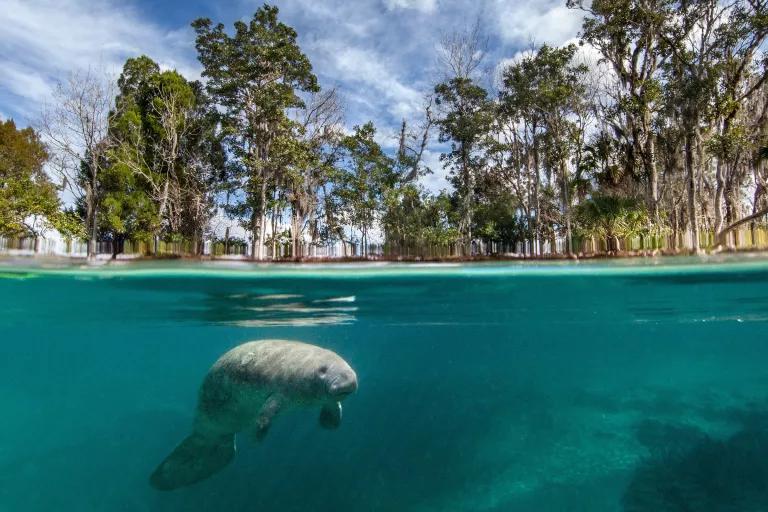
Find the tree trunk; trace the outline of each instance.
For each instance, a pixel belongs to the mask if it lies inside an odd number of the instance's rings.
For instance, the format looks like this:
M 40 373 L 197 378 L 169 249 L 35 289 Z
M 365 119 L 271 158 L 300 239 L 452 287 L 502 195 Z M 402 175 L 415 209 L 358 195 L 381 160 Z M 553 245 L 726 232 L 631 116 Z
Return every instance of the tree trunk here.
M 670 247 L 673 251 L 677 251 L 678 247 L 677 242 L 679 234 L 679 218 L 677 210 L 673 205 L 672 212 L 672 228 L 673 230 L 671 247 Z
M 259 253 L 254 252 L 255 259 L 260 260 L 264 259 L 265 227 L 266 227 L 266 193 L 267 191 L 266 176 L 263 177 L 260 189 L 259 214 L 258 212 L 260 228 L 258 234 L 258 246 L 255 248 Z
M 768 215 L 768 208 L 764 208 L 751 215 L 733 223 L 728 226 L 723 230 L 716 235 L 716 245 L 723 245 L 725 242 L 725 237 L 729 232 L 742 225 L 746 223 L 751 222 L 763 216 Z
M 121 247 L 122 237 L 116 235 L 113 240 L 112 250 L 112 254 L 111 258 L 112 260 L 116 260 L 118 255 L 122 252 Z
M 87 255 L 88 260 L 95 259 L 96 255 L 97 229 L 97 196 L 96 192 L 97 188 L 97 180 L 98 156 L 95 151 L 91 151 L 90 174 L 89 178 L 91 182 L 87 184 L 86 191 L 86 204 L 87 202 L 86 224 L 90 231 Z
M 551 246 L 550 255 L 554 255 L 558 254 L 557 251 L 557 244 L 556 246 L 557 239 L 556 232 L 554 224 L 552 225 Z
M 96 224 L 95 219 L 96 215 L 95 210 L 95 201 L 93 189 L 89 183 L 86 187 L 86 227 L 88 231 L 87 258 L 89 260 L 95 259 L 96 254 Z
M 276 207 L 272 209 L 271 216 L 271 239 L 272 241 L 271 246 L 272 256 L 272 260 L 278 259 L 277 248 L 277 214 Z
M 157 256 L 158 246 L 158 241 L 162 228 L 163 218 L 167 207 L 169 192 L 169 185 L 170 181 L 167 177 L 163 187 L 158 210 L 158 216 L 159 224 L 155 230 L 154 237 L 155 238 L 154 255 Z
M 696 253 L 700 253 L 699 244 L 699 232 L 698 228 L 696 204 L 697 192 L 693 150 L 693 144 L 694 134 L 688 131 L 685 136 L 685 165 L 686 169 L 688 213 L 689 217 L 689 228 L 691 232 L 691 249 Z
M 563 207 L 566 226 L 566 252 L 570 257 L 573 253 L 573 246 L 571 220 L 570 195 L 569 193 L 567 165 L 564 161 L 560 163 L 561 172 Z
M 658 226 L 660 222 L 658 208 L 658 174 L 655 149 L 655 137 L 653 133 L 650 133 L 650 127 L 648 125 L 646 135 L 646 149 L 645 147 L 647 171 L 649 180 L 649 210 L 652 222 Z
M 255 211 L 252 213 L 251 226 L 252 233 L 251 248 L 251 259 L 256 260 L 261 259 L 261 248 L 263 245 L 264 217 Z M 259 224 L 260 220 L 262 224 Z
M 721 231 L 723 227 L 724 221 L 722 212 L 722 208 L 724 196 L 723 157 L 718 155 L 716 165 L 716 187 L 714 201 L 715 231 L 716 233 Z
M 467 148 L 462 147 L 462 168 L 464 176 L 465 197 L 463 198 L 462 227 L 461 231 L 464 237 L 465 253 L 471 254 L 472 232 L 471 228 L 472 216 L 472 198 L 474 186 L 468 159 Z
M 192 245 L 191 250 L 193 256 L 198 257 L 202 255 L 202 251 L 200 251 L 200 246 L 197 227 L 195 228 L 192 239 L 191 244 Z
M 298 232 L 297 228 L 298 224 L 298 213 L 296 207 L 292 208 L 291 225 L 291 253 L 293 259 L 298 259 Z
M 533 156 L 534 178 L 534 193 L 535 215 L 535 223 L 534 234 L 535 238 L 533 250 L 533 256 L 541 256 L 541 232 L 540 209 L 540 177 L 539 160 L 538 141 L 535 135 L 536 126 L 535 122 L 532 127 L 533 133 Z

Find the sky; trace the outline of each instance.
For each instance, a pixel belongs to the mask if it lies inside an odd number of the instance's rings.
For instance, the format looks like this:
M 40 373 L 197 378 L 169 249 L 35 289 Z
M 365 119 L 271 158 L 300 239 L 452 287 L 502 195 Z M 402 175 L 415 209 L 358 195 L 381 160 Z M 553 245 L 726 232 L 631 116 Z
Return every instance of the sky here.
M 581 25 L 581 13 L 565 8 L 565 0 L 272 0 L 280 10 L 280 20 L 296 29 L 302 50 L 308 55 L 323 88 L 337 87 L 344 102 L 346 124 L 350 127 L 371 120 L 377 125 L 379 143 L 390 149 L 396 145 L 396 134 L 402 119 L 418 120 L 424 100 L 440 76 L 436 55 L 441 36 L 457 30 L 467 30 L 479 19 L 489 43 L 485 64 L 490 70 L 504 62 L 511 62 L 534 43 L 560 44 L 575 41 Z M 205 16 L 230 28 L 236 19 L 248 20 L 263 1 L 250 0 L 0 0 L 0 118 L 13 118 L 19 126 L 35 125 L 58 80 L 65 80 L 71 71 L 103 68 L 116 76 L 126 58 L 147 54 L 164 68 L 177 70 L 191 80 L 201 77 L 194 46 L 194 35 L 189 22 Z M 425 155 L 425 163 L 434 171 L 424 179 L 424 185 L 433 192 L 448 187 L 439 157 L 440 147 L 434 142 Z

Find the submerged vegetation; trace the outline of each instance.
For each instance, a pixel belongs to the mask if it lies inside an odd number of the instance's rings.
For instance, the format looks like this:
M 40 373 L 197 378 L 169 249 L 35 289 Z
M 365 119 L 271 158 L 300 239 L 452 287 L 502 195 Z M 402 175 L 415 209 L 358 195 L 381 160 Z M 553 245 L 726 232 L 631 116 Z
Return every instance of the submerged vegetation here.
M 696 250 L 735 243 L 728 230 L 750 223 L 753 242 L 768 208 L 768 63 L 762 50 L 768 33 L 768 5 L 761 0 L 621 0 L 567 1 L 568 8 L 584 11 L 580 45 L 536 46 L 499 67 L 496 76 L 485 76 L 486 43 L 481 26 L 445 38 L 439 53 L 444 78 L 426 93 L 422 119 L 403 121 L 394 151 L 387 151 L 373 122 L 347 129 L 344 124 L 343 101 L 335 89 L 323 89 L 292 28 L 280 21 L 277 7 L 263 5 L 249 21 L 237 21 L 232 30 L 207 18 L 192 22 L 203 80 L 194 82 L 142 55 L 127 60 L 115 84 L 92 73 L 74 75 L 58 88 L 38 131 L 17 129 L 11 120 L 0 125 L 0 236 L 38 236 L 42 227 L 56 227 L 67 237 L 88 240 L 88 256 L 95 255 L 99 242 L 108 242 L 115 256 L 131 243 L 157 255 L 161 243 L 175 243 L 201 255 L 204 240 L 220 239 L 229 252 L 230 233 L 216 228 L 215 217 L 238 222 L 248 237 L 231 242 L 256 259 L 316 256 L 318 248 L 341 244 L 344 256 L 366 256 L 373 241 L 382 243 L 384 254 L 395 256 L 470 256 L 482 252 L 523 252 L 532 256 L 627 250 L 626 239 L 638 239 L 638 249 Z M 426 191 L 421 178 L 430 171 L 423 159 L 430 144 L 437 144 L 453 189 L 436 193 Z M 64 211 L 57 190 L 74 199 L 74 209 Z M 45 164 L 59 180 L 55 185 L 43 170 Z
M 755 511 L 768 509 L 768 489 L 765 485 L 768 473 L 768 430 L 763 429 L 746 429 L 723 441 L 699 435 L 700 440 L 687 449 L 672 447 L 646 461 L 637 468 L 623 497 L 623 504 L 625 512 L 642 512 L 652 510 L 662 512 L 680 512 L 692 510 L 707 512 L 732 510 Z M 692 441 L 690 436 L 683 439 L 688 442 Z

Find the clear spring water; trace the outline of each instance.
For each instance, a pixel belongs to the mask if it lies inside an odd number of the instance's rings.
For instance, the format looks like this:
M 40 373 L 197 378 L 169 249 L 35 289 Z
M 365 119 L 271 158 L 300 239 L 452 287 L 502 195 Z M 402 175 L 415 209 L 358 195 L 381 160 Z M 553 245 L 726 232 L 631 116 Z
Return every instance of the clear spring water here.
M 531 265 L 234 268 L 211 266 L 123 267 L 89 270 L 0 269 L 0 511 L 655 511 L 766 511 L 768 504 L 768 264 L 760 260 L 672 264 L 655 265 Z M 343 425 L 336 432 L 318 429 L 316 410 L 279 416 L 263 444 L 254 447 L 243 435 L 233 463 L 208 481 L 166 494 L 149 487 L 148 476 L 159 462 L 190 430 L 198 387 L 209 366 L 228 348 L 259 338 L 297 339 L 330 348 L 346 358 L 359 374 L 360 390 L 345 401 Z

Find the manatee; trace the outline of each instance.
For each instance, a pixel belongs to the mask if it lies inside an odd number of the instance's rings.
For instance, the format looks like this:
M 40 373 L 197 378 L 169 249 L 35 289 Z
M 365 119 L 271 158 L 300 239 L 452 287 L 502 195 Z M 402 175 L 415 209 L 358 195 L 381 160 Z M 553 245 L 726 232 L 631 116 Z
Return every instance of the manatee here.
M 318 422 L 322 428 L 335 429 L 340 425 L 342 413 L 341 402 L 357 389 L 357 375 L 345 360 L 332 351 L 301 342 L 278 340 L 264 340 L 245 343 L 229 351 L 219 358 L 206 375 L 199 391 L 193 430 L 160 464 L 150 477 L 150 484 L 158 490 L 171 490 L 190 485 L 209 477 L 230 463 L 235 453 L 235 433 L 246 432 L 255 443 L 263 440 L 276 416 L 282 412 L 297 407 L 320 407 Z

